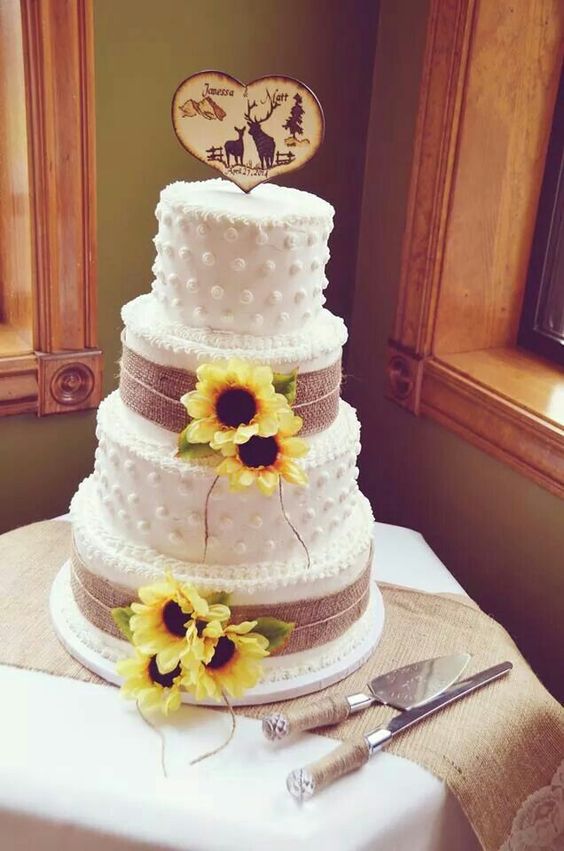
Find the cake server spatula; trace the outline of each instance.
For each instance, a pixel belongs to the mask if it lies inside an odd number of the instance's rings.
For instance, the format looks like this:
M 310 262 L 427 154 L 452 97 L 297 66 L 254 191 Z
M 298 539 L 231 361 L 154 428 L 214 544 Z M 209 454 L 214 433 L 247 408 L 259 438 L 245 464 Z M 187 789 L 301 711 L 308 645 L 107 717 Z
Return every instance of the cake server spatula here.
M 263 734 L 270 740 L 283 739 L 291 733 L 339 723 L 351 715 L 375 704 L 388 705 L 398 709 L 405 710 L 424 704 L 442 692 L 459 678 L 471 658 L 468 653 L 457 653 L 413 663 L 378 676 L 367 684 L 368 691 L 345 697 L 324 697 L 310 706 L 272 714 L 264 718 L 262 724 Z
M 325 757 L 303 768 L 291 772 L 287 778 L 287 788 L 291 795 L 300 801 L 308 799 L 343 775 L 361 767 L 378 751 L 391 741 L 393 737 L 453 702 L 508 673 L 513 667 L 511 661 L 506 661 L 482 671 L 467 679 L 452 685 L 433 699 L 397 715 L 385 724 L 365 735 L 358 736 L 336 748 Z

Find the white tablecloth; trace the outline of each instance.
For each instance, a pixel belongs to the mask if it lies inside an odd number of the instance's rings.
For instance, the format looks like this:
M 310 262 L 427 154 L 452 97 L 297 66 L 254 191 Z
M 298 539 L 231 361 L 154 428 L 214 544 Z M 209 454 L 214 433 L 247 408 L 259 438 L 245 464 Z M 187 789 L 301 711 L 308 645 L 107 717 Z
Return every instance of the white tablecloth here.
M 200 707 L 184 706 L 165 728 L 168 780 L 160 771 L 160 744 L 157 735 L 145 726 L 132 705 L 120 699 L 115 689 L 0 665 L 0 849 L 107 850 L 163 847 L 193 851 L 268 850 L 299 848 L 329 851 L 475 851 L 479 846 L 458 805 L 442 783 L 418 765 L 383 751 L 363 768 L 305 804 L 299 805 L 286 792 L 285 777 L 290 770 L 323 755 L 336 746 L 334 740 L 308 733 L 288 745 L 274 746 L 263 739 L 258 721 L 239 716 L 234 741 L 220 754 L 190 768 L 189 760 L 221 742 L 230 728 L 229 715 Z M 376 537 L 378 579 L 433 592 L 461 592 L 461 588 L 417 532 L 377 523 Z

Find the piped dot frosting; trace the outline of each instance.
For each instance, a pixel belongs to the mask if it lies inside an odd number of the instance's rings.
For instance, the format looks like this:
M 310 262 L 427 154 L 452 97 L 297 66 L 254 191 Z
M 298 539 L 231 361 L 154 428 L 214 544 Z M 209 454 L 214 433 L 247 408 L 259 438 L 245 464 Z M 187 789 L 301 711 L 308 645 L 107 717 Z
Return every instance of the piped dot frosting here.
M 153 298 L 160 302 L 162 314 L 166 319 L 187 327 L 263 337 L 298 333 L 320 309 L 321 299 L 319 291 L 327 249 L 322 239 L 332 228 L 333 209 L 324 201 L 310 194 L 272 184 L 258 186 L 249 197 L 234 188 L 228 181 L 212 180 L 199 183 L 175 183 L 163 190 L 157 209 L 158 231 L 155 240 L 158 257 L 154 270 L 156 281 Z M 312 270 L 319 270 L 319 279 L 311 280 Z

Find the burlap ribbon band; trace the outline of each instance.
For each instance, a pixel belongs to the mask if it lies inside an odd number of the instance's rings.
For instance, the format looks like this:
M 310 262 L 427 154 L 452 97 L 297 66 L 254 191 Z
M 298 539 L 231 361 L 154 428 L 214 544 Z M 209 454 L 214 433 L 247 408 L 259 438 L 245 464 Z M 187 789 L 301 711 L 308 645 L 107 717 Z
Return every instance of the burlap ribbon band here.
M 178 400 L 186 393 L 194 389 L 197 379 L 195 373 L 179 368 L 161 365 L 144 358 L 124 344 L 120 368 L 120 379 L 119 390 L 123 402 L 136 413 L 174 433 L 180 433 L 190 421 L 184 405 Z M 300 435 L 314 434 L 327 428 L 337 418 L 341 380 L 341 359 L 326 368 L 312 372 L 298 374 L 296 400 L 292 407 L 304 420 Z
M 366 567 L 354 582 L 340 591 L 315 599 L 305 599 L 279 604 L 231 606 L 232 622 L 237 623 L 262 617 L 272 617 L 296 624 L 288 642 L 276 653 L 280 655 L 294 653 L 324 644 L 337 638 L 356 622 L 366 609 L 368 603 L 371 562 L 371 557 Z M 71 561 L 71 581 L 74 597 L 81 612 L 93 625 L 117 638 L 123 638 L 110 615 L 113 608 L 129 606 L 136 597 L 131 589 L 110 582 L 91 572 L 86 566 L 73 545 Z

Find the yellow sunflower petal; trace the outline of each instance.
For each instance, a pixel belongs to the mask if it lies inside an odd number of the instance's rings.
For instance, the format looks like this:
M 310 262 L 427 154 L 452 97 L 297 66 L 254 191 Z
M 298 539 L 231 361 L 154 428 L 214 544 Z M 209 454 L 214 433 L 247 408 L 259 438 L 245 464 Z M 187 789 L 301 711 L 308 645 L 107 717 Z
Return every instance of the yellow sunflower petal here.
M 201 420 L 196 419 L 191 422 L 186 429 L 186 439 L 191 443 L 209 443 L 214 436 L 217 429 L 216 419 L 209 418 Z
M 252 382 L 255 387 L 270 389 L 273 387 L 273 373 L 271 367 L 264 365 L 260 366 L 255 366 L 252 372 Z
M 141 660 L 137 654 L 135 657 L 130 657 L 119 660 L 116 664 L 116 670 L 119 675 L 125 678 L 128 677 L 132 677 L 140 674 L 142 669 L 142 665 L 146 666 L 146 660 Z
M 170 583 L 166 581 L 159 581 L 147 586 L 144 586 L 138 589 L 138 598 L 147 606 L 151 606 L 163 599 L 175 592 L 171 588 Z
M 185 406 L 189 415 L 194 418 L 206 418 L 214 415 L 214 407 L 212 401 L 202 394 L 193 391 L 189 394 L 187 394 L 181 398 L 181 401 Z
M 210 621 L 223 621 L 228 620 L 231 614 L 230 608 L 226 604 L 213 604 L 209 606 L 208 614 L 207 616 Z
M 210 443 L 210 447 L 221 452 L 224 457 L 231 457 L 237 455 L 237 448 L 233 442 L 233 432 L 228 433 L 216 432 L 216 433 Z M 223 439 L 216 440 L 221 435 Z
M 162 622 L 162 607 L 160 600 L 156 603 L 155 608 L 145 607 L 145 611 L 141 611 L 131 616 L 129 623 L 131 630 L 136 633 L 145 630 L 151 631 L 158 627 Z
M 269 643 L 268 639 L 264 636 L 258 633 L 252 633 L 245 635 L 240 635 L 234 640 L 241 651 L 244 651 L 244 655 L 255 658 L 262 658 L 269 655 L 268 647 Z
M 302 457 L 307 454 L 309 450 L 309 446 L 307 442 L 300 438 L 294 437 L 287 438 L 284 438 L 282 442 L 284 455 L 297 458 Z
M 181 698 L 179 690 L 175 689 L 169 689 L 161 701 L 161 709 L 164 715 L 167 716 L 172 712 L 176 711 L 179 707 L 181 702 Z
M 300 485 L 306 485 L 308 481 L 307 474 L 298 464 L 290 460 L 286 460 L 280 470 L 280 472 L 284 479 L 293 484 Z
M 235 433 L 235 429 L 228 429 L 223 431 L 219 430 L 215 430 L 213 437 L 210 442 L 211 447 L 217 450 L 221 450 L 225 444 L 225 446 L 232 444 Z
M 233 436 L 233 442 L 238 445 L 247 442 L 250 438 L 258 433 L 261 426 L 257 423 L 249 423 L 251 424 L 238 426 Z
M 224 630 L 222 625 L 219 620 L 214 620 L 209 622 L 204 628 L 202 632 L 202 636 L 209 638 L 219 638 L 224 635 Z
M 301 417 L 292 413 L 293 415 L 281 417 L 281 433 L 284 437 L 288 436 L 289 437 L 298 433 L 301 429 L 303 425 L 303 421 Z
M 277 415 L 264 415 L 257 424 L 258 428 L 258 432 L 261 437 L 271 437 L 278 433 L 280 424 Z
M 220 684 L 208 672 L 202 664 L 195 681 L 195 691 L 197 699 L 201 700 L 206 698 L 210 698 L 219 701 L 222 699 L 222 689 Z
M 136 699 L 139 693 L 142 689 L 147 687 L 147 683 L 138 681 L 136 682 L 128 681 L 123 683 L 120 689 L 120 693 L 123 698 L 128 699 Z
M 145 711 L 150 711 L 160 707 L 161 703 L 161 689 L 157 686 L 152 686 L 141 691 L 137 697 L 140 708 Z
M 159 651 L 156 655 L 156 660 L 159 671 L 164 674 L 171 672 L 178 666 L 181 649 L 184 647 L 184 641 L 179 641 L 174 645 L 170 645 Z
M 153 655 L 157 653 L 167 645 L 178 642 L 178 637 L 171 635 L 161 621 L 157 626 L 142 627 L 136 629 L 132 629 L 132 643 L 143 655 Z
M 260 680 L 262 675 L 262 671 L 260 665 L 253 661 L 246 659 L 239 659 L 229 672 L 225 673 L 221 678 L 221 685 L 230 695 L 237 698 L 242 697 L 247 690 L 255 686 Z
M 226 365 L 219 363 L 206 363 L 199 366 L 196 373 L 198 379 L 198 383 L 222 384 L 224 380 L 226 371 Z
M 243 467 L 240 468 L 240 469 L 232 474 L 232 483 L 238 486 L 243 487 L 247 487 L 251 486 L 255 482 L 256 474 L 252 471 Z
M 257 480 L 257 484 L 262 493 L 269 496 L 272 495 L 278 485 L 279 477 L 277 472 L 267 470 L 263 470 L 258 475 Z
M 231 624 L 226 628 L 225 632 L 226 634 L 233 633 L 241 635 L 251 632 L 257 624 L 256 620 L 252 621 L 245 621 L 238 624 Z
M 239 698 L 243 696 L 247 688 L 246 683 L 242 682 L 235 676 L 231 674 L 225 674 L 221 680 L 222 690 L 224 690 L 232 697 Z
M 238 459 L 231 457 L 227 457 L 216 467 L 216 471 L 218 475 L 230 475 L 236 472 L 241 468 L 241 464 Z
M 187 584 L 181 586 L 182 592 L 185 596 L 191 608 L 195 614 L 204 616 L 208 614 L 209 607 L 206 599 L 198 593 L 194 586 Z
M 242 384 L 247 384 L 249 380 L 251 372 L 250 364 L 244 361 L 236 359 L 233 359 L 228 362 L 227 370 L 228 375 L 230 380 Z

